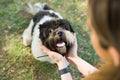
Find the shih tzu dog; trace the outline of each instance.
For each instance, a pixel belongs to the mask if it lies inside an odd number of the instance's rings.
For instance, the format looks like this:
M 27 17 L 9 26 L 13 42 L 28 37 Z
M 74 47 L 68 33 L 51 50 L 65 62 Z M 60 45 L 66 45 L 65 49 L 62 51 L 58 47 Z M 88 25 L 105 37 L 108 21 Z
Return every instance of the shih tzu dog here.
M 28 27 L 24 30 L 23 34 L 22 38 L 23 36 L 23 44 L 26 46 L 31 45 L 32 52 L 34 57 L 35 57 L 35 59 L 42 61 L 47 61 L 51 63 L 54 63 L 47 55 L 40 50 L 40 47 L 42 44 L 48 48 L 53 51 L 55 51 L 63 55 L 66 55 L 67 52 L 73 43 L 75 38 L 73 29 L 72 28 L 69 22 L 70 21 L 68 21 L 61 16 L 58 12 L 56 12 L 44 3 L 34 3 L 36 4 L 31 5 L 33 4 L 28 4 L 29 8 L 28 6 L 27 11 L 33 15 L 33 18 L 30 23 Z

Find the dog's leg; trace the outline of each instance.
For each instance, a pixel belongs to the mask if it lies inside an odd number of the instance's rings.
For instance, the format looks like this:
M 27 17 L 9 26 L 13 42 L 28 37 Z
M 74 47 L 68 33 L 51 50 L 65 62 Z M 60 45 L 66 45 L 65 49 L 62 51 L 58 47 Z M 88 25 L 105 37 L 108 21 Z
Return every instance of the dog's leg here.
M 25 30 L 23 33 L 22 38 L 23 36 L 23 43 L 25 46 L 29 46 L 31 44 L 32 38 L 31 31 L 32 33 L 32 28 L 34 24 L 33 20 L 32 19 L 29 25 Z

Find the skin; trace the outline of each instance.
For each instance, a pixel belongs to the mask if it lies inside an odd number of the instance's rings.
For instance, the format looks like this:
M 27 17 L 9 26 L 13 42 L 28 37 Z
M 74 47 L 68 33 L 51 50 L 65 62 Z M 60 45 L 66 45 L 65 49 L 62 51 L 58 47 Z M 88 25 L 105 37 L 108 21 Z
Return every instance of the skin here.
M 97 72 L 100 70 L 98 69 L 97 69 L 93 66 L 81 58 L 77 55 L 77 47 L 78 49 L 77 43 L 77 42 L 76 38 L 74 43 L 67 54 L 69 55 L 66 55 L 66 59 L 64 57 L 58 53 L 51 51 L 44 46 L 42 44 L 41 47 L 40 47 L 42 51 L 46 53 L 48 56 L 49 54 L 49 57 L 55 61 L 58 66 L 59 71 L 60 70 L 67 67 L 67 65 L 66 60 L 68 61 L 68 62 L 72 64 L 85 76 L 87 76 L 92 73 Z M 111 45 L 106 49 L 105 49 L 100 45 L 100 41 L 97 33 L 95 29 L 94 30 L 94 26 L 91 23 L 90 19 L 88 17 L 88 22 L 87 22 L 90 29 L 90 37 L 92 45 L 95 50 L 97 54 L 100 58 L 101 59 L 104 61 L 106 62 L 104 63 L 111 63 L 115 66 L 119 66 L 120 64 L 120 57 L 119 53 L 115 47 Z M 72 80 L 71 74 L 70 73 L 66 73 L 68 74 L 61 75 L 61 79 L 64 80 Z M 76 36 L 75 34 L 74 36 Z
M 89 27 L 91 31 L 90 36 L 91 42 L 95 50 L 100 58 L 106 61 L 112 61 L 116 66 L 119 65 L 119 55 L 115 48 L 111 46 L 112 47 L 108 47 L 110 48 L 106 50 L 102 48 L 99 42 L 98 36 L 97 35 L 93 27 L 90 25 L 90 27 Z M 66 57 L 67 61 L 75 66 L 83 75 L 87 76 L 89 74 L 95 72 L 93 71 L 98 71 L 98 69 L 97 69 L 93 66 L 87 62 L 85 61 L 77 55 L 77 46 L 78 48 L 77 44 L 77 40 L 75 38 L 75 41 L 70 50 L 68 53 L 68 55 Z M 40 47 L 42 51 L 46 53 L 48 56 L 49 54 L 49 57 L 55 61 L 58 66 L 59 71 L 60 70 L 67 67 L 67 64 L 65 58 L 63 56 L 56 52 L 51 51 L 47 48 L 45 46 L 41 45 L 41 47 Z M 66 74 L 61 76 L 61 79 L 64 80 L 72 80 L 71 74 L 69 73 Z M 106 57 L 107 56 L 109 57 Z
M 111 61 L 117 66 L 119 63 L 119 57 L 118 57 L 119 55 L 117 51 L 116 51 L 114 47 L 111 46 L 108 50 L 103 49 L 100 44 L 99 41 L 99 40 L 95 31 L 93 27 L 91 26 L 90 28 L 91 32 L 90 34 L 91 42 L 95 50 L 100 57 L 102 59 L 106 61 Z M 94 72 L 94 71 L 98 71 L 97 70 L 94 66 L 91 65 L 87 62 L 80 58 L 77 54 L 77 41 L 75 38 L 75 41 L 68 54 L 70 54 L 66 56 L 66 58 L 68 61 L 69 62 L 78 68 L 78 69 L 82 74 L 86 76 L 87 75 Z M 42 44 L 41 49 L 41 50 L 47 54 L 51 58 L 55 61 L 58 66 L 59 71 L 60 70 L 67 67 L 67 64 L 65 58 L 63 56 L 56 52 L 51 51 L 44 46 Z M 72 80 L 71 74 L 69 73 L 66 74 L 61 76 L 61 79 L 64 80 Z M 109 59 L 108 57 L 106 58 L 105 56 L 109 56 Z M 115 52 L 114 53 L 114 54 L 111 53 Z M 105 54 L 106 53 L 108 54 Z
M 110 47 L 106 50 L 102 48 L 99 42 L 98 36 L 97 35 L 93 27 L 91 26 L 90 28 L 91 32 L 90 34 L 91 42 L 95 50 L 100 58 L 107 62 L 108 61 L 112 61 L 116 66 L 119 65 L 119 55 L 115 48 L 111 46 L 112 47 Z M 68 55 L 66 57 L 67 61 L 75 66 L 82 74 L 86 76 L 94 72 L 99 70 L 97 69 L 93 66 L 91 65 L 87 62 L 80 58 L 77 54 L 77 41 L 76 39 L 73 45 L 68 53 Z M 45 47 L 46 46 L 41 45 L 41 50 L 47 54 L 48 56 L 49 54 L 49 57 L 55 61 L 58 66 L 59 71 L 60 70 L 67 67 L 67 64 L 65 58 L 63 56 L 56 52 L 51 51 Z M 72 80 L 71 74 L 69 73 L 66 74 L 61 76 L 61 79 L 64 80 Z M 107 56 L 109 57 L 106 57 Z

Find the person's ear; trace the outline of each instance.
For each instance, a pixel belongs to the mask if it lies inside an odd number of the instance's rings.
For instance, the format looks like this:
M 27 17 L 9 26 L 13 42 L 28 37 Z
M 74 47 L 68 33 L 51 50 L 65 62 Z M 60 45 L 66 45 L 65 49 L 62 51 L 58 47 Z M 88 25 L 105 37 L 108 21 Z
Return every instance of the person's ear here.
M 118 66 L 120 63 L 120 56 L 119 52 L 115 49 L 116 48 L 112 46 L 108 48 L 108 53 L 109 51 L 110 55 L 112 58 L 115 65 L 116 66 Z

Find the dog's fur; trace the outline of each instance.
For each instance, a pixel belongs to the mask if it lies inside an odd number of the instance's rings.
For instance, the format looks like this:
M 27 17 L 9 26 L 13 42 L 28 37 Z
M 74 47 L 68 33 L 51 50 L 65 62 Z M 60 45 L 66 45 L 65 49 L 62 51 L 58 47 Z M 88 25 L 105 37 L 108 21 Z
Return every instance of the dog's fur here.
M 23 33 L 23 44 L 26 46 L 31 45 L 33 56 L 38 60 L 43 61 L 47 61 L 51 63 L 55 63 L 47 56 L 44 55 L 47 55 L 43 53 L 40 49 L 40 45 L 42 44 L 46 46 L 48 48 L 53 51 L 59 52 L 60 54 L 65 55 L 65 52 L 66 54 L 69 48 L 72 44 L 73 43 L 75 38 L 73 29 L 72 28 L 69 22 L 65 19 L 63 19 L 63 17 L 57 12 L 56 12 L 46 5 L 47 4 L 41 3 L 37 3 L 33 5 L 31 4 L 29 4 L 29 8 L 27 8 L 27 10 L 28 12 L 33 14 L 34 16 L 29 25 L 28 28 L 27 27 Z

